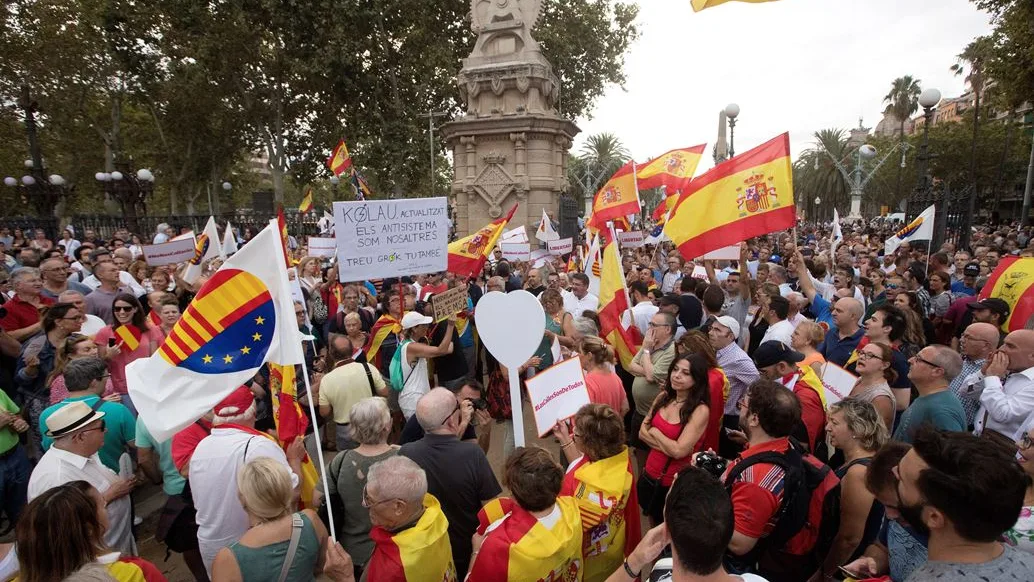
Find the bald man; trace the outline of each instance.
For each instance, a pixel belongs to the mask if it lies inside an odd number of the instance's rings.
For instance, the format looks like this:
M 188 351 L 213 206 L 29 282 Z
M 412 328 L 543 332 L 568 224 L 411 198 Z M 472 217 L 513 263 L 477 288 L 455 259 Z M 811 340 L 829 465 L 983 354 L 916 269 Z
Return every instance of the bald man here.
M 965 328 L 960 338 L 958 349 L 963 361 L 961 373 L 950 384 L 950 388 L 959 398 L 966 414 L 967 426 L 971 431 L 980 405 L 980 400 L 983 376 L 982 370 L 988 358 L 998 347 L 1000 337 L 998 329 L 993 324 L 977 322 L 972 324 Z
M 819 345 L 818 350 L 828 362 L 832 362 L 840 366 L 845 366 L 864 333 L 863 329 L 858 326 L 864 311 L 862 303 L 852 297 L 841 297 L 833 304 L 831 315 L 833 323 L 823 342 Z M 846 290 L 840 288 L 839 292 Z
M 1027 417 L 1034 412 L 1034 330 L 1016 330 L 1007 335 L 1001 347 L 989 357 L 984 367 L 984 389 L 980 396 L 981 407 L 977 414 L 975 422 L 975 434 L 981 434 L 985 431 L 993 431 L 1011 441 Z

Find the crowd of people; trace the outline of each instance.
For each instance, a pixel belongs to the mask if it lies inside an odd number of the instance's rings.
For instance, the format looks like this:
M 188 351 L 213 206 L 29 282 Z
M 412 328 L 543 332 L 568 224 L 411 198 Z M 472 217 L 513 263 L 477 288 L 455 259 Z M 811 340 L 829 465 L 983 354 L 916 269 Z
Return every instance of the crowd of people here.
M 1005 331 L 1013 306 L 999 298 L 977 298 L 1002 257 L 1034 255 L 1030 230 L 1006 225 L 977 227 L 967 248 L 905 242 L 892 253 L 883 252 L 889 229 L 868 225 L 845 226 L 842 241 L 831 243 L 829 225 L 806 225 L 741 243 L 738 261 L 685 258 L 670 243 L 620 249 L 630 307 L 621 322 L 643 337 L 623 366 L 605 336 L 615 324 L 592 291 L 591 267 L 553 256 L 535 263 L 508 262 L 496 248 L 476 278 L 446 273 L 356 282 L 340 282 L 334 260 L 309 256 L 303 240 L 293 241 L 296 323 L 303 339 L 306 365 L 298 368 L 299 402 L 315 409 L 308 436 L 280 444 L 275 438 L 270 371 L 264 370 L 170 440 L 156 443 L 127 392 L 126 365 L 151 356 L 220 261 L 216 259 L 196 281 L 183 280 L 186 265 L 149 266 L 141 246 L 179 235 L 167 224 L 151 235 L 64 230 L 56 242 L 42 232 L 0 229 L 0 489 L 5 529 L 16 533 L 14 545 L 0 544 L 0 580 L 164 580 L 159 567 L 140 558 L 134 493 L 146 481 L 161 485 L 166 502 L 160 514 L 155 539 L 181 555 L 195 580 L 649 580 L 650 573 L 669 570 L 672 581 L 823 582 L 848 578 L 893 581 L 1034 580 L 1034 328 Z M 578 358 L 582 366 L 590 403 L 556 427 L 544 446 L 516 447 L 510 390 L 523 390 L 523 382 L 563 359 Z M 482 296 L 524 290 L 536 296 L 543 307 L 545 331 L 537 352 L 517 370 L 522 386 L 510 386 L 510 371 L 479 343 L 473 315 Z M 314 507 L 299 507 L 304 461 L 319 447 L 332 454 Z M 464 288 L 467 308 L 447 319 L 435 321 L 432 298 L 451 289 Z M 854 379 L 835 398 L 822 380 L 834 365 Z

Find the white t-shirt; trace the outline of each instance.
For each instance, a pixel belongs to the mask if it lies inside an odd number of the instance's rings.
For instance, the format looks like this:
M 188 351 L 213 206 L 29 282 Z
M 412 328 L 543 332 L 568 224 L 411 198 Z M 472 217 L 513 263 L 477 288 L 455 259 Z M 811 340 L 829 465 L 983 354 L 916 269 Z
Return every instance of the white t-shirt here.
M 789 347 L 791 343 L 791 337 L 794 331 L 794 325 L 787 320 L 781 320 L 768 328 L 763 338 L 761 343 L 768 341 L 780 341 Z
M 632 307 L 631 312 L 634 318 L 634 322 L 644 336 L 647 332 L 649 328 L 649 323 L 652 317 L 659 311 L 660 308 L 648 301 L 643 301 Z M 622 316 L 622 323 L 626 328 L 630 325 L 629 316 L 627 310 Z
M 593 311 L 597 311 L 599 306 L 599 299 L 591 293 L 587 292 L 585 296 L 580 299 L 575 296 L 573 292 L 565 291 L 562 294 L 564 305 L 564 310 L 569 313 L 574 317 L 580 317 L 585 310 Z

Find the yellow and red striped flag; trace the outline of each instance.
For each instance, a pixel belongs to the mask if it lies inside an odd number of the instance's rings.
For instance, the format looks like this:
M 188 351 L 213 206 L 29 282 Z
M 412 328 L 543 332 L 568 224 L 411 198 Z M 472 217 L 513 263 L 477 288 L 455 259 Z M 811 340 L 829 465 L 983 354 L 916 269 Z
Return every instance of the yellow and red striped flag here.
M 638 328 L 633 324 L 626 328 L 622 323 L 623 316 L 631 307 L 616 237 L 612 229 L 603 230 L 604 246 L 602 256 L 598 317 L 600 322 L 600 334 L 615 350 L 623 367 L 627 370 L 642 342 L 641 334 Z
M 154 328 L 159 328 L 161 324 L 161 320 L 157 310 L 153 309 L 149 312 L 148 319 L 148 323 L 149 327 Z
M 125 348 L 129 351 L 134 351 L 139 347 L 142 336 L 142 331 L 134 325 L 130 324 L 125 324 L 117 327 L 113 332 L 119 339 Z
M 1010 315 L 1002 325 L 1002 329 L 1009 332 L 1026 328 L 1034 316 L 1034 258 L 1006 257 L 1001 260 L 984 287 L 980 295 L 980 299 L 993 298 L 1000 298 L 1010 306 Z
M 290 268 L 297 263 L 291 259 L 289 251 L 289 236 L 284 213 L 282 205 L 278 209 L 277 220 L 277 224 L 280 236 L 281 246 L 287 267 Z
M 299 206 L 299 212 L 303 213 L 310 212 L 313 208 L 313 194 L 311 186 L 307 190 Z
M 304 438 L 309 421 L 303 412 L 298 401 L 296 378 L 294 365 L 280 365 L 269 361 L 270 385 L 277 438 L 281 446 L 285 448 L 297 438 Z M 314 508 L 313 496 L 319 477 L 312 461 L 306 452 L 303 458 L 300 493 L 301 508 Z
M 679 249 L 681 256 L 688 258 L 700 257 L 708 252 L 741 242 L 750 238 L 794 227 L 796 221 L 788 134 L 783 134 L 747 152 L 717 166 L 693 180 L 682 193 L 667 221 L 664 232 Z
M 327 160 L 327 167 L 332 171 L 335 176 L 339 176 L 343 173 L 350 172 L 352 165 L 352 161 L 350 155 L 343 139 L 342 139 L 334 149 L 331 155 Z
M 702 10 L 720 5 L 733 0 L 691 0 L 691 5 L 695 13 Z M 776 0 L 734 0 L 736 1 L 748 3 L 760 3 L 774 1 Z
M 706 143 L 691 147 L 671 150 L 636 168 L 639 189 L 646 189 L 664 187 L 668 193 L 673 194 L 684 189 L 693 178 L 698 164 L 706 148 Z
M 486 225 L 476 232 L 468 236 L 448 244 L 448 272 L 466 278 L 472 278 L 477 276 L 506 226 L 512 217 L 518 205 L 514 205 L 506 215 Z
M 592 212 L 588 222 L 589 226 L 600 230 L 604 229 L 607 222 L 622 219 L 629 214 L 637 214 L 641 209 L 640 201 L 636 181 L 636 167 L 634 161 L 629 161 L 617 171 L 597 193 L 594 198 Z
M 367 361 L 380 369 L 382 363 L 380 353 L 381 346 L 388 336 L 393 334 L 397 336 L 402 330 L 400 321 L 389 314 L 386 313 L 377 320 L 371 329 L 368 342 L 363 351 L 366 355 Z
M 424 494 L 424 511 L 413 526 L 394 533 L 379 526 L 372 527 L 369 536 L 376 546 L 367 565 L 365 578 L 371 581 L 410 582 L 456 582 L 458 578 L 448 535 L 449 524 L 438 501 L 433 495 Z

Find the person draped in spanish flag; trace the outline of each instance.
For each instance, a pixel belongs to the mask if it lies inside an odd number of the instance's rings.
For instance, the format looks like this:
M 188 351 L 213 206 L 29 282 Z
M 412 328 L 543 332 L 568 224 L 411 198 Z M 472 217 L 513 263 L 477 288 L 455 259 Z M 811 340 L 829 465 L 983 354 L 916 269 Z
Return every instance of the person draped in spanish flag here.
M 377 367 L 386 378 L 389 374 L 388 367 L 398 344 L 398 334 L 402 331 L 401 320 L 401 309 L 400 296 L 396 288 L 389 288 L 382 294 L 383 300 L 387 306 L 387 312 L 376 321 L 370 331 L 368 342 L 363 351 L 366 355 L 367 361 Z
M 568 467 L 561 490 L 562 496 L 572 496 L 576 499 L 581 515 L 583 535 L 584 582 L 601 582 L 621 567 L 624 560 L 635 548 L 641 538 L 640 517 L 631 457 L 626 442 L 622 419 L 614 409 L 604 404 L 588 404 L 579 409 L 574 418 L 574 430 L 569 430 L 565 422 L 559 423 L 555 432 L 565 450 L 570 454 L 575 451 L 582 454 Z
M 459 578 L 454 564 L 448 533 L 449 524 L 437 499 L 427 492 L 427 479 L 424 470 L 411 459 L 401 456 L 394 456 L 373 465 L 368 471 L 367 482 L 362 494 L 362 504 L 369 509 L 371 525 L 370 537 L 376 546 L 361 578 L 361 582 L 457 582 Z
M 806 443 L 804 434 L 795 430 L 794 436 L 809 448 L 810 452 L 814 453 L 819 442 L 825 437 L 826 414 L 825 390 L 820 379 L 811 367 L 797 365 L 805 358 L 802 354 L 778 341 L 768 341 L 762 343 L 754 353 L 755 364 L 762 378 L 779 382 L 794 392 L 801 404 L 801 418 L 806 434 Z
M 582 555 L 583 531 L 578 503 L 572 496 L 558 497 L 561 490 L 564 471 L 548 451 L 537 447 L 517 448 L 507 460 L 504 472 L 504 481 L 514 499 L 498 498 L 485 505 L 479 513 L 480 524 L 475 540 L 467 582 L 571 582 L 583 580 L 584 560 Z

